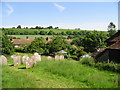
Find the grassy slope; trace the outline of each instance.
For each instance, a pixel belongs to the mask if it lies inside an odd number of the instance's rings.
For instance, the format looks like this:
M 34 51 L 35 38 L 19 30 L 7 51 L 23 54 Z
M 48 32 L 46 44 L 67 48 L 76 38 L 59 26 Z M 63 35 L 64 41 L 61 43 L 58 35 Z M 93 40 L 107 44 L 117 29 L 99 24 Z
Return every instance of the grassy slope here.
M 44 37 L 42 38 L 50 37 L 50 38 L 54 36 L 54 35 L 7 35 L 10 36 L 16 37 L 22 39 L 26 39 L 26 36 L 28 36 L 29 39 L 35 39 L 36 36 L 36 38 L 39 37 Z M 64 37 L 68 37 L 66 35 L 62 35 Z M 59 34 L 59 36 L 60 36 L 60 35 Z
M 63 61 L 47 61 L 45 56 L 42 56 L 42 60 L 44 61 L 38 63 L 36 67 L 29 69 L 21 69 L 25 66 L 24 65 L 13 67 L 15 66 L 4 66 L 3 69 L 3 88 L 8 88 L 12 87 L 17 88 L 92 88 L 108 88 L 117 87 L 118 74 L 117 74 L 110 72 L 104 71 L 100 71 L 94 68 L 89 67 L 81 65 L 79 62 L 73 61 L 72 60 L 70 61 L 67 60 Z M 9 60 L 9 64 L 12 64 L 12 60 L 7 56 Z

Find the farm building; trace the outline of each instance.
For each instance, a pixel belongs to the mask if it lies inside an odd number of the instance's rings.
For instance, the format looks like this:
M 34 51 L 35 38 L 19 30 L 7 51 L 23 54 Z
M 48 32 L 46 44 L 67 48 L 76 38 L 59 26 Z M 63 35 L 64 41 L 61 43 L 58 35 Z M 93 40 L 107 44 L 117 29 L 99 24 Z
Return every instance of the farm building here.
M 120 63 L 120 31 L 119 31 L 104 42 L 108 43 L 107 44 L 107 48 L 100 50 L 95 53 L 92 54 L 92 58 L 93 57 L 98 61 L 103 61 L 101 62 L 105 61 L 109 62 L 114 61 L 112 62 Z
M 10 39 L 11 41 L 11 43 L 12 41 L 15 46 L 16 47 L 20 47 L 27 44 L 29 44 L 35 39 Z

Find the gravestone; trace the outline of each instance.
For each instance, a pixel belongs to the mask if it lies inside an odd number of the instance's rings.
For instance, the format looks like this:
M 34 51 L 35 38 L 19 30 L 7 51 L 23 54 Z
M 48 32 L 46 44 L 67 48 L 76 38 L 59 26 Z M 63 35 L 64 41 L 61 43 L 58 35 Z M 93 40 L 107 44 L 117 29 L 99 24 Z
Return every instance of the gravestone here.
M 22 63 L 25 64 L 26 64 L 26 60 L 30 59 L 29 58 L 28 55 L 24 55 L 22 58 Z
M 7 62 L 7 58 L 6 57 L 2 55 L 1 57 L 0 55 L 0 65 L 7 65 L 8 63 Z
M 37 54 L 39 53 L 34 53 L 35 58 L 37 62 L 41 61 L 41 55 Z
M 64 60 L 64 55 L 60 55 L 59 58 L 59 60 Z
M 31 56 L 27 61 L 26 59 L 26 69 L 34 67 L 36 64 L 35 56 Z
M 52 58 L 53 57 L 49 56 L 48 55 L 47 60 L 52 60 Z
M 13 58 L 14 57 L 17 55 L 11 55 L 12 60 Z
M 35 56 L 31 56 L 31 60 L 33 61 L 34 66 L 35 66 L 37 62 L 37 58 Z
M 10 57 L 13 59 L 14 65 L 15 66 L 17 66 L 21 64 L 21 59 L 20 61 L 21 56 L 19 55 L 14 56 L 16 55 Z
M 59 55 L 55 55 L 55 60 L 59 60 Z

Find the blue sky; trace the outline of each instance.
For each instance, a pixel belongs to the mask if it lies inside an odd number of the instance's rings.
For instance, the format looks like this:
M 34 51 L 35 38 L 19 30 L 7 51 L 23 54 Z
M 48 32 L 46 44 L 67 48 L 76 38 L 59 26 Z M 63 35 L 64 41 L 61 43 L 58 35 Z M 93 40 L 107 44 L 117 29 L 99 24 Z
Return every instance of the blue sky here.
M 111 21 L 117 25 L 118 19 L 118 3 L 116 2 L 8 2 L 3 2 L 2 5 L 2 12 L 3 18 L 2 16 L 3 22 L 2 23 L 4 27 L 10 27 L 19 25 L 19 24 L 23 26 L 23 27 L 26 26 L 30 27 L 35 26 L 37 25 L 46 27 L 50 25 L 68 29 L 73 28 L 78 28 L 90 30 L 107 30 L 107 27 L 108 25 Z

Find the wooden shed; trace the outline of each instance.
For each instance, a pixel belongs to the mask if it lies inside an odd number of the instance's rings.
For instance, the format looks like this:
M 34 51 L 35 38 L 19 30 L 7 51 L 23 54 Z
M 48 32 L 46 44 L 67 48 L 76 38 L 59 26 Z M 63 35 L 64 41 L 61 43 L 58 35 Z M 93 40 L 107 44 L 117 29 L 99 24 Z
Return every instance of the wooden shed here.
M 106 43 L 107 41 L 107 45 L 108 47 L 100 51 L 98 51 L 92 54 L 92 58 L 93 57 L 98 61 L 104 62 L 104 61 L 108 62 L 112 61 L 113 62 L 120 63 L 120 31 L 118 31 L 118 32 L 105 41 Z

